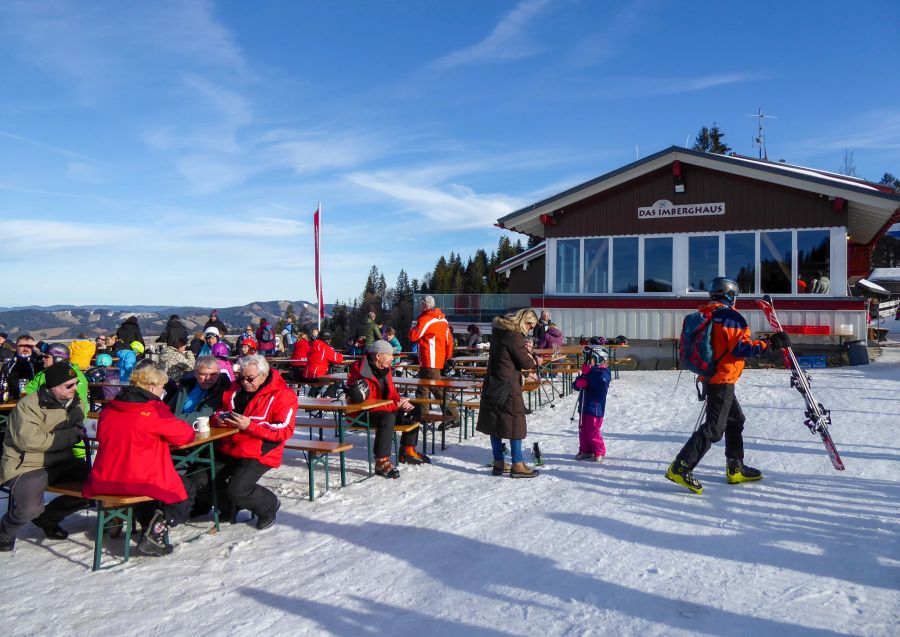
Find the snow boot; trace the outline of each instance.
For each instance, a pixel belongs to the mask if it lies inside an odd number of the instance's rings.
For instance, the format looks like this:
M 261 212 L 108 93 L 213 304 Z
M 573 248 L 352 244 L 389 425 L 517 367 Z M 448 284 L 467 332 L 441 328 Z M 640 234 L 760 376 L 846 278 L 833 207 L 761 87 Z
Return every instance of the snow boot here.
M 666 474 L 667 479 L 685 487 L 696 494 L 702 494 L 702 485 L 693 475 L 691 470 L 683 460 L 675 460 L 669 467 Z
M 492 467 L 492 476 L 501 476 L 505 473 L 509 473 L 511 469 L 511 465 L 503 461 L 494 461 Z
M 528 466 L 523 462 L 517 462 L 512 464 L 510 471 L 510 477 L 515 478 L 533 478 L 539 476 L 539 471 L 535 470 Z
M 9 552 L 13 551 L 15 543 L 15 537 L 0 536 L 0 552 Z
M 66 531 L 57 524 L 48 524 L 42 521 L 40 517 L 33 519 L 33 524 L 42 530 L 48 539 L 61 540 L 66 539 L 69 535 L 67 531 Z
M 156 510 L 137 547 L 138 551 L 144 554 L 154 556 L 163 556 L 171 554 L 174 550 L 174 547 L 166 542 L 166 537 L 169 527 L 162 511 Z
M 277 513 L 281 505 L 280 501 L 276 497 L 276 501 L 274 509 L 271 513 L 262 515 L 258 513 L 256 526 L 257 530 L 264 530 L 274 525 Z
M 752 481 L 757 481 L 762 479 L 762 475 L 760 471 L 754 468 L 744 465 L 742 460 L 730 458 L 726 460 L 726 482 L 729 484 L 735 484 Z
M 418 453 L 414 446 L 407 446 L 399 453 L 399 462 L 402 463 L 414 465 L 425 464 L 431 464 L 431 459 L 426 455 Z
M 399 470 L 391 464 L 389 457 L 382 457 L 380 458 L 376 458 L 375 467 L 375 474 L 390 479 L 397 479 L 401 476 Z
M 574 458 L 578 461 L 597 462 L 598 457 L 591 453 L 583 453 L 579 452 Z

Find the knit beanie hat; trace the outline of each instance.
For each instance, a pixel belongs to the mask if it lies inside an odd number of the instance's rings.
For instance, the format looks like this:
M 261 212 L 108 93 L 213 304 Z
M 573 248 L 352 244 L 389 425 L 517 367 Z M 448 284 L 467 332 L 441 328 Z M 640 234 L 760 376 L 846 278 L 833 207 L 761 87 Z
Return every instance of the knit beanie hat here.
M 75 371 L 69 363 L 65 361 L 60 361 L 48 367 L 44 370 L 45 376 L 45 384 L 47 388 L 53 388 L 77 378 Z
M 382 340 L 377 340 L 367 347 L 367 352 L 375 354 L 394 354 L 393 349 L 391 345 L 386 341 Z

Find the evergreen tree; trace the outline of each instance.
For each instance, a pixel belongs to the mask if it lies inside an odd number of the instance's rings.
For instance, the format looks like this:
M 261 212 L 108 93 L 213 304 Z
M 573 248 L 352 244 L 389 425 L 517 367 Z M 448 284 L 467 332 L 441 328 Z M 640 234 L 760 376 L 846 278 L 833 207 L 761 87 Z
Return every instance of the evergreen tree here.
M 892 173 L 886 172 L 883 176 L 879 182 L 879 184 L 890 186 L 896 193 L 900 194 L 900 178 L 895 177 Z
M 730 147 L 721 140 L 726 135 L 721 132 L 716 123 L 714 122 L 712 128 L 702 127 L 696 137 L 692 149 L 699 151 L 716 154 L 725 154 L 731 151 Z

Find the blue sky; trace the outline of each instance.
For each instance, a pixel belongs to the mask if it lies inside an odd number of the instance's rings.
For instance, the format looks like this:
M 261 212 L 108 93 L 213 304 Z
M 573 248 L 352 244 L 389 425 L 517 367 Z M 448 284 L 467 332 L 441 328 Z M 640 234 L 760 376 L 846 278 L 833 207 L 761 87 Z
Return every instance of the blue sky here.
M 717 122 L 735 151 L 754 156 L 757 108 L 778 118 L 765 121 L 769 158 L 837 171 L 850 150 L 859 176 L 877 181 L 885 171 L 900 175 L 900 83 L 896 82 L 900 2 L 603 2 L 599 0 L 263 2 L 4 2 L 0 4 L 0 224 L 3 305 L 132 303 L 225 306 L 270 299 L 314 299 L 311 216 L 319 200 L 324 204 L 324 281 L 326 302 L 357 296 L 372 265 L 377 265 L 392 286 L 400 269 L 420 278 L 441 254 L 494 248 L 500 235 L 493 222 L 510 211 L 664 148 L 691 142 L 701 126 Z

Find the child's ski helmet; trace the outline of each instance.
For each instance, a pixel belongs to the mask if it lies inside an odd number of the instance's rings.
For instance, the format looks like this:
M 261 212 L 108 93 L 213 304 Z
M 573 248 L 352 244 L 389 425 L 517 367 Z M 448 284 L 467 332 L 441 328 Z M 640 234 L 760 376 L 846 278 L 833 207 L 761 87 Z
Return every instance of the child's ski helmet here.
M 596 361 L 597 364 L 603 364 L 607 362 L 609 355 L 607 349 L 598 344 L 596 345 L 589 345 L 584 348 L 583 352 L 585 357 L 585 361 L 592 360 Z

